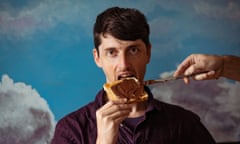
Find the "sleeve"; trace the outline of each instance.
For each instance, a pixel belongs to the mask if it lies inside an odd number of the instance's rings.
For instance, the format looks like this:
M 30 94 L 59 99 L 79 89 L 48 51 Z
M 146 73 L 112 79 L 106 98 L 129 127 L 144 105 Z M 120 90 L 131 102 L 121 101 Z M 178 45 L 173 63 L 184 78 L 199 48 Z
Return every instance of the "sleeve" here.
M 71 130 L 71 125 L 67 124 L 67 122 L 63 120 L 62 120 L 58 122 L 56 126 L 55 131 L 51 144 L 76 144 L 80 143 L 78 142 L 79 140 L 75 138 L 75 134 L 72 132 L 75 132 Z
M 211 135 L 209 131 L 207 129 L 201 122 L 202 121 L 198 120 L 198 124 L 197 122 L 195 126 L 192 135 L 193 133 L 192 138 L 193 144 L 216 144 L 216 143 L 214 139 Z
M 200 118 L 196 115 L 195 114 L 192 118 L 191 124 L 191 128 L 189 129 L 189 133 L 187 134 L 191 135 L 189 137 L 191 142 L 189 143 L 194 144 L 216 144 L 215 140 L 214 139 L 210 133 L 200 120 Z

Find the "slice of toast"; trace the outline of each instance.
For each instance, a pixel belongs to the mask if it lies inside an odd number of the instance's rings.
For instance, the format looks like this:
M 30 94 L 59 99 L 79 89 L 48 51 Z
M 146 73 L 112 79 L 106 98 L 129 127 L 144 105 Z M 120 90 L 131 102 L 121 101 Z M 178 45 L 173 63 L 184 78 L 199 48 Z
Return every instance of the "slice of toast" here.
M 126 78 L 109 83 L 105 83 L 103 87 L 107 94 L 108 99 L 111 100 L 117 100 L 120 98 L 127 98 L 127 103 L 132 103 L 137 102 L 144 101 L 148 99 L 148 95 L 145 91 L 144 89 L 144 85 L 140 84 L 138 80 L 134 77 L 129 77 L 131 78 Z

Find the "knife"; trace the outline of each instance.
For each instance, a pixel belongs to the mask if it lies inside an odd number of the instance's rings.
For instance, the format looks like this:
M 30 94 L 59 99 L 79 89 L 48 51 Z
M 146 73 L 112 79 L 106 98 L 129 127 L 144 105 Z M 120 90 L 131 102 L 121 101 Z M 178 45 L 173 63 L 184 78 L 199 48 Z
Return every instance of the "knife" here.
M 203 72 L 194 73 L 189 75 L 184 75 L 176 77 L 170 76 L 172 77 L 163 78 L 152 80 L 147 80 L 142 83 L 145 85 L 149 85 L 157 83 L 164 83 L 170 81 L 179 80 L 180 79 L 193 77 L 200 74 L 207 73 L 207 71 L 203 71 Z

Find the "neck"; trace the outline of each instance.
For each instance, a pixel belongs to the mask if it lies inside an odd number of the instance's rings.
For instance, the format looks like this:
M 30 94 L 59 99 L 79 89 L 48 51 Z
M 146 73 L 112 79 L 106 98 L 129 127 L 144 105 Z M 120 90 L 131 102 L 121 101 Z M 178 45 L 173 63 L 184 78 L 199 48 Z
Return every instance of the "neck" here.
M 139 117 L 144 115 L 146 111 L 147 107 L 147 103 L 145 100 L 144 102 L 140 102 L 131 104 L 132 105 L 132 109 L 129 115 L 129 118 Z

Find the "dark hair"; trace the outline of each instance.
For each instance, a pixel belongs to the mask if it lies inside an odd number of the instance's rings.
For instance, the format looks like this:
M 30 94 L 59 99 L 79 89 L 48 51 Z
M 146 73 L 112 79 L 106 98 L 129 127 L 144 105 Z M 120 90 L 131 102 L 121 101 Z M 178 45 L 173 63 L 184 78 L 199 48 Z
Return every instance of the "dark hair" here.
M 140 11 L 136 9 L 126 8 L 112 7 L 99 14 L 96 19 L 96 21 L 94 25 L 94 44 L 96 49 L 98 50 L 98 47 L 101 43 L 101 39 L 100 37 L 102 33 L 103 37 L 105 34 L 109 34 L 120 40 L 134 40 L 141 39 L 146 45 L 146 46 L 150 45 L 149 38 L 149 32 L 150 34 L 149 26 L 147 22 L 146 18 Z

